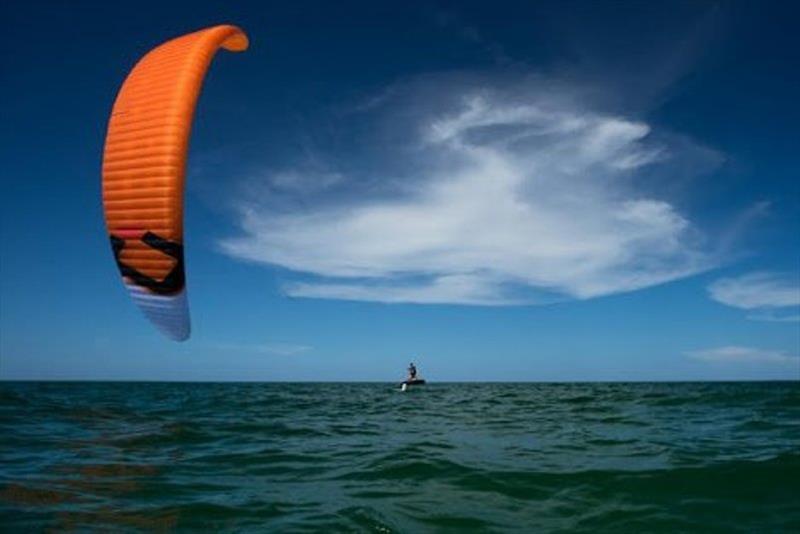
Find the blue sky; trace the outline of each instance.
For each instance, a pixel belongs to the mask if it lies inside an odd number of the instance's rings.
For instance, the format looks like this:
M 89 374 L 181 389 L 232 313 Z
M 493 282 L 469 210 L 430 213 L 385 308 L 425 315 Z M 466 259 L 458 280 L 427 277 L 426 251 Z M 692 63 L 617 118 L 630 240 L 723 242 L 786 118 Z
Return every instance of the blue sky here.
M 120 4 L 15 3 L 1 8 L 8 43 L 2 51 L 3 83 L 0 267 L 0 379 L 290 380 L 396 380 L 411 359 L 429 379 L 442 380 L 672 380 L 800 378 L 800 194 L 797 159 L 798 91 L 796 9 L 787 3 L 701 2 L 648 3 L 544 2 L 265 3 L 138 3 L 135 12 Z M 181 345 L 160 337 L 129 300 L 112 261 L 100 205 L 100 164 L 105 127 L 116 92 L 133 63 L 153 46 L 182 33 L 225 22 L 238 24 L 250 35 L 251 47 L 245 54 L 220 53 L 210 68 L 196 114 L 187 180 L 186 263 L 194 335 Z

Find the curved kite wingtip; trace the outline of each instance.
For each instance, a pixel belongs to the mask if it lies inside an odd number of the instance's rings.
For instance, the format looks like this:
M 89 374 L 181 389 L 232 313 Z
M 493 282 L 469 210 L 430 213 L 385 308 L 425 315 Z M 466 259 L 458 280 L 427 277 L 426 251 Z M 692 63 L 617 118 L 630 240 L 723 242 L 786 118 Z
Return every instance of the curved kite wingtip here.
M 221 44 L 220 46 L 226 50 L 234 52 L 238 52 L 247 50 L 249 46 L 249 39 L 246 33 L 239 27 L 232 25 L 222 25 L 221 28 L 226 28 L 230 33 Z
M 178 342 L 182 342 L 186 341 L 191 337 L 189 332 L 188 334 L 188 331 L 186 334 L 179 336 L 169 336 L 171 340 Z

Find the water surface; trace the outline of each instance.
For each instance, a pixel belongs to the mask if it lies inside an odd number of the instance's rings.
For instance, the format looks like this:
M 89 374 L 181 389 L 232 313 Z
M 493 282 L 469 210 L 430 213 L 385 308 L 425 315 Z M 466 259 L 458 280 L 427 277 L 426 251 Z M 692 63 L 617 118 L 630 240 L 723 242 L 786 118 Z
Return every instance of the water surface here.
M 614 532 L 625 531 L 702 532 L 800 531 L 800 383 L 560 384 L 432 384 L 403 394 L 392 384 L 261 384 L 93 383 L 0 383 L 0 531 L 76 530 L 121 531 L 192 529 L 227 530 L 401 532 L 479 531 L 483 532 L 536 531 Z

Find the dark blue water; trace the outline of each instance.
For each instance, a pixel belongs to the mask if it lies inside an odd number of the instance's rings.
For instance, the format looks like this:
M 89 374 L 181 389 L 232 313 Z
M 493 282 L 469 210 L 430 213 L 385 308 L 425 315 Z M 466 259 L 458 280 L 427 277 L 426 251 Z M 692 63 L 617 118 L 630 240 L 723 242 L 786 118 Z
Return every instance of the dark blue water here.
M 760 532 L 800 531 L 800 383 L 596 384 L 432 384 L 403 394 L 389 384 L 4 383 L 0 385 L 0 531 L 17 532 L 46 530 L 117 531 L 192 529 L 222 530 L 410 532 L 471 531 L 546 531 L 609 532 L 631 531 Z

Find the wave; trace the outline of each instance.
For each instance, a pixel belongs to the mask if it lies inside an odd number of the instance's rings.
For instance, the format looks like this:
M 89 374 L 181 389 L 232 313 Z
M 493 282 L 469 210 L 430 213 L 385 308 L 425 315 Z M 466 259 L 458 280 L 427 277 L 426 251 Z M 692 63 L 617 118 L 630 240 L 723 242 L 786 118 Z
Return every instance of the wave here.
M 0 530 L 172 530 L 176 529 L 394 532 L 450 530 L 507 531 L 800 531 L 800 508 L 796 488 L 800 475 L 800 384 L 433 384 L 410 395 L 399 394 L 395 384 L 350 384 L 332 388 L 317 384 L 91 384 L 0 384 Z

